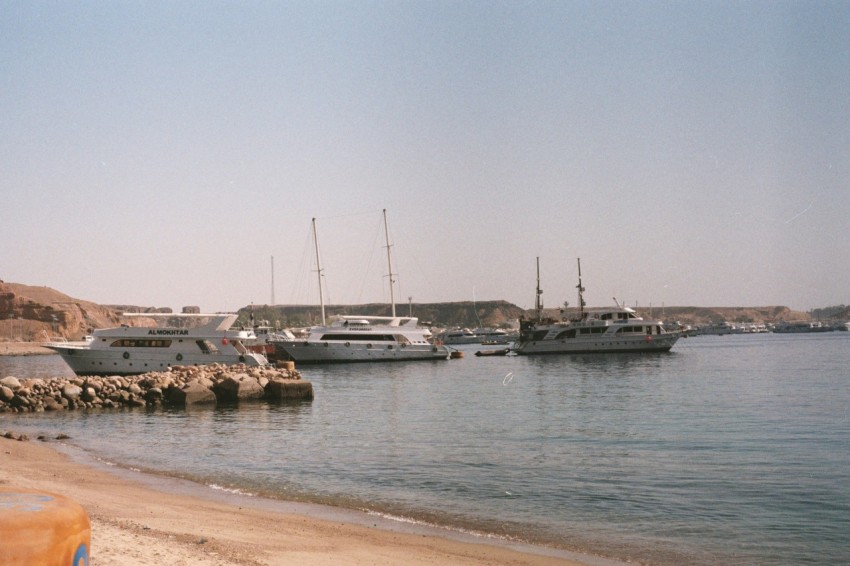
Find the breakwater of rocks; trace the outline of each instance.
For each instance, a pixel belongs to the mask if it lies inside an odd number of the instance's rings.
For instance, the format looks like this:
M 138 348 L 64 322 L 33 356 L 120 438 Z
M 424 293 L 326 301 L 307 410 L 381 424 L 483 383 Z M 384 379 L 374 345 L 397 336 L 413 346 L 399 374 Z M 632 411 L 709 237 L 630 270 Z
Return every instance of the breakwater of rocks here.
M 185 406 L 201 404 L 229 403 L 263 399 L 276 401 L 289 400 L 313 400 L 312 383 L 301 379 L 301 375 L 290 363 L 284 367 L 235 365 L 177 366 L 163 372 L 151 372 L 134 376 L 79 376 L 68 378 L 36 378 L 20 379 L 11 375 L 0 379 L 0 412 L 30 412 L 116 408 L 129 407 Z

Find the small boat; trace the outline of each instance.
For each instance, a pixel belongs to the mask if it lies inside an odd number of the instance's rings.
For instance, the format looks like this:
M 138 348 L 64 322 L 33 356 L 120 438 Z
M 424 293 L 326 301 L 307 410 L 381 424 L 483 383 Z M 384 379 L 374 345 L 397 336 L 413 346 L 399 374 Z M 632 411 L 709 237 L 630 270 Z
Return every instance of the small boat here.
M 502 348 L 504 349 L 484 350 L 480 350 L 475 352 L 475 356 L 505 356 L 510 352 L 510 348 Z
M 541 354 L 614 353 L 647 352 L 668 352 L 679 338 L 680 333 L 666 331 L 661 321 L 645 320 L 632 309 L 619 304 L 613 307 L 585 309 L 579 259 L 578 306 L 577 316 L 571 319 L 563 318 L 559 320 L 542 316 L 542 309 L 538 258 L 538 275 L 536 309 L 538 314 L 536 320 L 523 320 L 520 324 L 520 336 L 513 350 L 519 355 Z
M 267 365 L 268 361 L 262 354 L 249 351 L 246 345 L 256 338 L 251 330 L 230 330 L 237 318 L 238 314 L 190 314 L 124 313 L 124 317 L 139 317 L 169 321 L 195 319 L 202 324 L 193 327 L 173 326 L 154 327 L 122 325 L 114 328 L 98 329 L 84 342 L 47 342 L 42 345 L 57 352 L 77 375 L 135 375 L 153 371 L 163 371 L 172 366 L 203 365 L 217 363 L 227 365 L 242 363 L 253 366 Z

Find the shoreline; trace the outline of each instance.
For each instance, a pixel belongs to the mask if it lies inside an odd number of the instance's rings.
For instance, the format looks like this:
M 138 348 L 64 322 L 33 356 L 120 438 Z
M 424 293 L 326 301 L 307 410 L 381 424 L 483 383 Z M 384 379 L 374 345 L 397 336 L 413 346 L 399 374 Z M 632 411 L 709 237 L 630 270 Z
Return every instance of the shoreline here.
M 80 449 L 0 437 L 0 451 L 4 464 L 0 472 L 0 485 L 62 494 L 83 505 L 92 523 L 91 566 L 106 564 L 124 566 L 162 563 L 212 565 L 232 564 L 249 566 L 297 563 L 304 565 L 383 563 L 432 565 L 446 563 L 461 565 L 503 564 L 524 565 L 563 564 L 567 566 L 618 564 L 614 561 L 555 549 L 487 539 L 420 526 L 405 525 L 400 522 L 353 511 L 225 493 L 185 480 L 174 480 L 83 459 L 92 458 Z
M 58 355 L 56 352 L 40 345 L 42 343 L 35 342 L 13 341 L 0 341 L 0 356 L 22 356 L 45 355 Z

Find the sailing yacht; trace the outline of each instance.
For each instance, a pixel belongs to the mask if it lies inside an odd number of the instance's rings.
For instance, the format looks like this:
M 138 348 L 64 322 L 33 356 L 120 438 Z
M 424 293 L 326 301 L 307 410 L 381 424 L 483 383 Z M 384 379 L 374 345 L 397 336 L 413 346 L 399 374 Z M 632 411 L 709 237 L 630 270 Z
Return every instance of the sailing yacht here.
M 389 273 L 392 316 L 338 315 L 328 325 L 326 320 L 315 217 L 313 221 L 313 233 L 319 277 L 319 290 L 322 324 L 309 329 L 306 339 L 277 340 L 273 342 L 279 359 L 290 359 L 298 363 L 379 362 L 448 359 L 449 351 L 445 346 L 433 344 L 431 330 L 418 326 L 418 318 L 397 316 L 393 286 L 395 281 L 393 277 L 386 211 L 383 215 Z

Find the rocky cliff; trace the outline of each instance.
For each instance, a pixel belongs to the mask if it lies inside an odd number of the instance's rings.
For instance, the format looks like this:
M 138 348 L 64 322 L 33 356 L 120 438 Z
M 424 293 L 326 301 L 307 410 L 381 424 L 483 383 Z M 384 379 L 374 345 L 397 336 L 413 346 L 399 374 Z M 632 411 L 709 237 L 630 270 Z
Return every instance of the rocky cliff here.
M 0 338 L 28 341 L 43 341 L 52 336 L 60 336 L 70 339 L 78 339 L 96 328 L 115 326 L 120 325 L 118 313 L 113 310 L 91 302 L 72 298 L 51 288 L 0 282 Z

